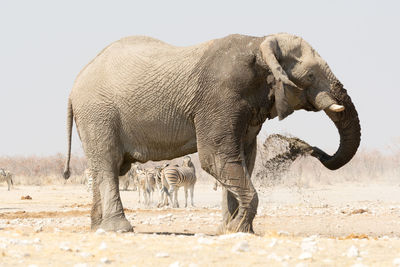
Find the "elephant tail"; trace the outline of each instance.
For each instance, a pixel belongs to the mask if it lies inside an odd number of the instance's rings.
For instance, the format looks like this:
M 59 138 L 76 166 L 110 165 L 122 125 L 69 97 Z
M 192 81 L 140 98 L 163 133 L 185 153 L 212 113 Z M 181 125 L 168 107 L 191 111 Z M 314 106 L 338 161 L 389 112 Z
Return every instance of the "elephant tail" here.
M 64 179 L 68 179 L 70 176 L 70 171 L 69 167 L 71 154 L 71 142 L 72 138 L 73 118 L 73 114 L 72 103 L 70 98 L 68 98 L 67 118 L 67 131 L 68 147 L 67 156 L 65 164 L 65 166 L 63 174 Z

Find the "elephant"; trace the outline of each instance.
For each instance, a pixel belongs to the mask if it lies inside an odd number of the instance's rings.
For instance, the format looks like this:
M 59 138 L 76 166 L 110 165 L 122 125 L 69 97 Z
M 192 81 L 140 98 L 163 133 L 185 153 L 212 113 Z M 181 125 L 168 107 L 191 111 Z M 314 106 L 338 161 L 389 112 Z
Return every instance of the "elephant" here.
M 107 46 L 78 74 L 68 98 L 67 119 L 68 151 L 63 175 L 66 180 L 70 176 L 69 164 L 71 153 L 71 134 L 74 120 L 93 178 L 93 200 L 91 212 L 91 226 L 93 230 L 101 228 L 107 231 L 132 231 L 132 226 L 125 216 L 119 192 L 119 177 L 128 172 L 132 163 L 167 160 L 188 154 L 198 152 L 201 168 L 213 176 L 223 186 L 222 205 L 223 220 L 218 232 L 254 232 L 253 222 L 258 206 L 258 196 L 251 180 L 255 160 L 258 134 L 265 120 L 278 117 L 281 121 L 296 110 L 324 111 L 337 128 L 340 136 L 340 143 L 335 155 L 329 155 L 317 147 L 312 147 L 311 155 L 317 158 L 323 165 L 332 170 L 338 169 L 350 161 L 358 149 L 361 138 L 361 129 L 357 111 L 346 90 L 319 54 L 303 38 L 287 33 L 280 33 L 259 37 L 236 34 L 186 47 L 177 47 L 144 35 L 123 38 Z

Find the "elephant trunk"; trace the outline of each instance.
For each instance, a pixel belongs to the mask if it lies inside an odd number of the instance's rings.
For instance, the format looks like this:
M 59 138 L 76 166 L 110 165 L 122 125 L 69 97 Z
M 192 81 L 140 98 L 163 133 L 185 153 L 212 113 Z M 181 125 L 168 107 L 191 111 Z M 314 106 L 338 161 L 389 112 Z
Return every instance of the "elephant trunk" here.
M 347 93 L 346 89 L 344 89 L 342 85 L 334 76 L 327 66 L 328 78 L 330 79 L 331 85 L 330 93 L 339 105 L 343 105 L 345 109 L 339 113 L 326 109 L 324 111 L 334 123 L 338 130 L 340 135 L 340 144 L 335 154 L 332 157 L 320 149 L 316 147 L 313 148 L 312 156 L 318 158 L 324 166 L 331 170 L 335 170 L 340 168 L 350 161 L 355 154 L 359 146 L 361 138 L 361 128 L 357 112 L 355 107 Z

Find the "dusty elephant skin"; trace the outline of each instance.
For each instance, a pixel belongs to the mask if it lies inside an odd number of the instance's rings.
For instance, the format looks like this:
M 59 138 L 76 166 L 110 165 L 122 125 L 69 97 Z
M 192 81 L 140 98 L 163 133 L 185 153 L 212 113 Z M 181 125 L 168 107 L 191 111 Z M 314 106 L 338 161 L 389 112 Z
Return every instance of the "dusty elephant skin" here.
M 118 176 L 126 173 L 133 162 L 145 162 L 149 160 L 166 160 L 198 151 L 202 168 L 215 177 L 224 187 L 222 206 L 223 214 L 222 232 L 253 232 L 252 223 L 258 207 L 258 196 L 250 178 L 254 165 L 256 150 L 256 138 L 264 121 L 276 117 L 283 119 L 295 110 L 304 109 L 310 111 L 324 110 L 337 127 L 341 136 L 340 147 L 333 157 L 316 148 L 312 154 L 330 169 L 340 168 L 352 158 L 358 148 L 360 140 L 360 127 L 356 110 L 345 90 L 329 69 L 327 64 L 310 45 L 301 38 L 287 34 L 276 34 L 263 37 L 232 35 L 190 47 L 176 47 L 152 38 L 140 36 L 124 38 L 108 46 L 79 73 L 69 97 L 67 125 L 68 137 L 68 154 L 64 175 L 65 179 L 69 177 L 69 165 L 73 117 L 93 176 L 93 203 L 91 215 L 92 229 L 100 228 L 116 231 L 131 231 L 132 227 L 125 217 L 119 193 Z

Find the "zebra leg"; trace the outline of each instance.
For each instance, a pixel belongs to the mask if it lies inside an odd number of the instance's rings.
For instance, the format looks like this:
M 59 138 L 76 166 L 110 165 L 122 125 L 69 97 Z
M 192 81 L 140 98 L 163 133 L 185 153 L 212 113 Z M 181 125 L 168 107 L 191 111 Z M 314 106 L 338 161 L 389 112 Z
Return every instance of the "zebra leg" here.
M 187 208 L 187 204 L 188 194 L 188 187 L 186 186 L 184 186 L 185 198 L 185 208 Z
M 178 195 L 178 189 L 180 188 L 176 188 L 175 192 L 174 193 L 174 198 L 175 204 L 174 202 L 174 207 L 179 208 Z
M 194 184 L 190 187 L 191 201 L 191 206 L 194 207 L 194 199 L 193 201 L 194 195 Z
M 11 183 L 11 179 L 7 178 L 8 190 L 9 191 L 10 191 Z
M 149 195 L 148 197 L 149 192 L 145 189 L 143 193 L 144 197 L 145 205 L 148 206 L 149 204 Z
M 137 189 L 138 187 L 138 197 L 139 195 L 138 200 L 139 205 L 140 204 L 140 200 L 141 196 L 140 191 L 140 185 L 138 185 Z
M 171 185 L 169 191 L 169 196 L 171 204 L 173 208 L 177 208 L 178 206 L 177 200 L 176 198 L 177 194 L 175 194 L 175 191 L 177 191 L 177 189 L 175 185 Z

